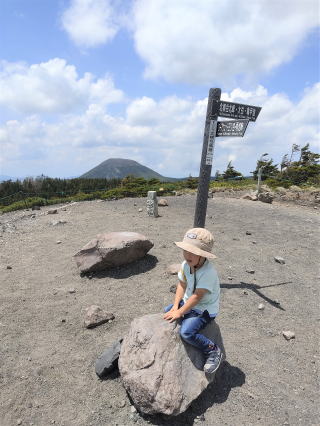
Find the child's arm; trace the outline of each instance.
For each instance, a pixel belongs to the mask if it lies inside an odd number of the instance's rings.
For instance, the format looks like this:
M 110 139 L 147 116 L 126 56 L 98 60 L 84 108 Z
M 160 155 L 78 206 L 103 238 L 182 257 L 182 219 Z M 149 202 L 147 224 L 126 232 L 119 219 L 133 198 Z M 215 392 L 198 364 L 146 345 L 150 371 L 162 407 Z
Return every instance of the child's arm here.
M 183 297 L 186 289 L 186 283 L 182 281 L 178 281 L 180 282 L 177 284 L 176 294 L 175 292 L 175 297 L 172 310 L 173 309 L 177 310 L 179 306 L 179 304 Z
M 171 321 L 169 322 L 172 322 L 177 319 L 178 319 L 183 316 L 186 312 L 190 311 L 195 305 L 199 303 L 199 302 L 207 291 L 206 289 L 196 289 L 195 293 L 193 294 L 181 308 L 177 309 L 173 309 L 166 313 L 164 317 L 166 319 Z
M 184 281 L 179 281 L 179 282 L 177 285 L 174 302 L 172 308 L 164 315 L 164 319 L 170 319 L 173 311 L 177 311 L 179 307 L 179 304 L 183 297 L 185 292 L 186 287 L 186 283 L 182 282 Z

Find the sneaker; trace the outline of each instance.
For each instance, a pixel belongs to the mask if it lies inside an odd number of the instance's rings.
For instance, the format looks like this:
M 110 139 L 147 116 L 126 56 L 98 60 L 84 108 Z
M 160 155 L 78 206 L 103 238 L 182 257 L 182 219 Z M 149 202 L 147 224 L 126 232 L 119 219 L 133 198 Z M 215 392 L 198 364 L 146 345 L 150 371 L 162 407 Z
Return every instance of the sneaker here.
M 216 349 L 211 351 L 209 353 L 204 366 L 204 372 L 207 373 L 211 374 L 215 372 L 216 372 L 220 365 L 222 358 L 222 353 L 219 347 L 217 346 L 216 345 Z

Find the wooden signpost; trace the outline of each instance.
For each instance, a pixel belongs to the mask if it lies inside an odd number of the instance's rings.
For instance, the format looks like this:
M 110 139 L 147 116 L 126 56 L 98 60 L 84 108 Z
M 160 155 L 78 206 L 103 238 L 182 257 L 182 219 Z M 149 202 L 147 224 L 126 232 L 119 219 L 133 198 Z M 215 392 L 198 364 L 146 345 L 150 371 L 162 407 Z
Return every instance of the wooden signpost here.
M 205 227 L 205 222 L 207 207 L 208 193 L 212 166 L 215 141 L 215 137 L 228 137 L 233 136 L 243 137 L 249 121 L 256 121 L 262 107 L 229 102 L 220 100 L 221 92 L 220 88 L 214 89 L 210 89 L 209 93 L 204 133 L 199 179 L 197 198 L 194 221 L 194 227 Z M 237 119 L 235 120 L 217 121 L 219 116 L 222 117 Z

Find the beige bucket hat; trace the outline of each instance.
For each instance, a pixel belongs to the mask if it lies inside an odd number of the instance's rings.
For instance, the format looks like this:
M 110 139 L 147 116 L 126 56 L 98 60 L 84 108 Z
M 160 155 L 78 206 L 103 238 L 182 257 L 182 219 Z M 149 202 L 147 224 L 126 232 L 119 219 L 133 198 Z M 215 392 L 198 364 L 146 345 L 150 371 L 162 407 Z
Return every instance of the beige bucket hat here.
M 189 230 L 185 234 L 182 242 L 174 242 L 178 247 L 197 255 L 204 257 L 213 259 L 218 257 L 211 253 L 214 241 L 214 236 L 207 230 L 203 228 L 193 228 Z

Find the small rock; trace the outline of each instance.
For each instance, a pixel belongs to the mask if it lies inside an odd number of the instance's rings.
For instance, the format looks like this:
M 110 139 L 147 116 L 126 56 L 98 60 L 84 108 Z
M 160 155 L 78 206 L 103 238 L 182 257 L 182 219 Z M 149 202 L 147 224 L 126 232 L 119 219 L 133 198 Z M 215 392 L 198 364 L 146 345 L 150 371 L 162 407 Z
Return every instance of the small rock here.
M 249 231 L 246 231 L 246 235 L 251 235 L 253 234 Z
M 255 270 L 251 269 L 246 269 L 246 272 L 250 274 L 254 274 L 255 272 Z
M 61 319 L 61 323 L 65 323 L 66 321 L 66 319 Z
M 258 307 L 259 310 L 264 310 L 265 308 L 264 304 L 260 303 Z
M 142 212 L 143 210 L 144 209 L 140 208 L 139 207 L 138 212 Z
M 11 270 L 13 268 L 9 265 L 7 265 L 6 269 Z
M 274 260 L 278 263 L 283 264 L 285 264 L 285 260 L 281 257 L 277 257 L 279 256 L 275 257 L 274 256 Z
M 291 331 L 282 331 L 282 333 L 286 340 L 290 340 L 295 338 L 295 333 Z
M 67 291 L 71 294 L 72 294 L 76 292 L 77 291 L 73 288 L 72 288 Z
M 55 221 L 51 222 L 52 227 L 53 226 L 56 226 L 63 225 L 67 223 L 67 221 L 63 220 L 57 220 L 59 221 Z
M 176 284 L 172 284 L 174 285 L 170 286 L 170 292 L 172 293 L 176 293 L 177 285 Z
M 63 242 L 59 240 L 55 242 L 57 243 L 55 244 L 61 244 Z
M 234 241 L 240 241 L 240 239 L 238 238 L 233 238 Z
M 100 307 L 96 305 L 92 305 L 86 309 L 86 313 L 84 323 L 86 328 L 92 328 L 100 325 L 107 322 L 107 321 L 112 320 L 116 317 L 111 313 L 107 313 L 100 308 Z
M 58 210 L 56 209 L 51 209 L 49 210 L 48 210 L 47 214 L 57 214 L 58 212 Z
M 167 267 L 166 272 L 171 275 L 175 275 L 178 274 L 179 271 L 181 267 L 181 264 L 172 264 Z
M 257 242 L 256 241 L 252 241 L 252 244 L 256 244 Z
M 229 276 L 226 278 L 229 280 L 233 280 L 233 277 Z
M 137 203 L 134 203 L 134 206 L 137 206 Z
M 160 199 L 158 202 L 158 206 L 163 207 L 168 206 L 168 201 L 165 199 Z
M 22 419 L 18 419 L 17 421 L 17 425 L 21 425 L 22 423 Z
M 248 295 L 248 293 L 245 289 L 243 292 L 244 295 Z
M 130 409 L 131 413 L 136 413 L 137 411 L 135 407 L 133 406 L 131 406 Z

